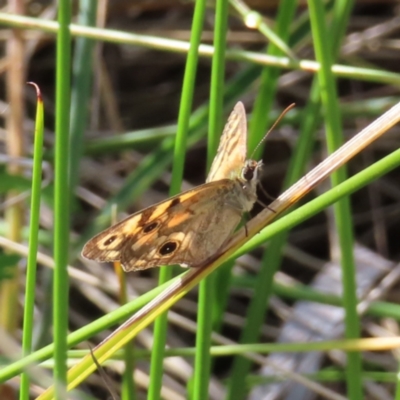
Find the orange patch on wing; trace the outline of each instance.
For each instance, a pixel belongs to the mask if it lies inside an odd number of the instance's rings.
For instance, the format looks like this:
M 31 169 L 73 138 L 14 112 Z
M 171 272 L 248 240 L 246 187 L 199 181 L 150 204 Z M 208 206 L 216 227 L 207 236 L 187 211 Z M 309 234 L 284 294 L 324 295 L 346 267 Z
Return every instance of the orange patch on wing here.
M 190 218 L 193 215 L 189 212 L 183 212 L 175 215 L 168 221 L 168 227 L 169 229 L 172 228 L 181 224 Z

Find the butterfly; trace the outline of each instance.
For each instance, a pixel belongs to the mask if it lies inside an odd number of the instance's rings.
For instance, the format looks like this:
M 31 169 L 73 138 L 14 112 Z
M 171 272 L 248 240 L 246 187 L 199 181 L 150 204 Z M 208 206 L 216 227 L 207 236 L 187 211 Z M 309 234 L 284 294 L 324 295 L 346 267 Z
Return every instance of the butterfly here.
M 142 270 L 157 266 L 178 264 L 185 267 L 196 267 L 213 258 L 228 240 L 242 219 L 243 213 L 251 210 L 257 199 L 256 192 L 262 161 L 247 160 L 247 123 L 244 105 L 239 101 L 231 113 L 224 128 L 216 155 L 213 161 L 206 183 L 135 213 L 100 233 L 87 242 L 82 251 L 83 257 L 101 262 L 120 261 L 125 271 Z

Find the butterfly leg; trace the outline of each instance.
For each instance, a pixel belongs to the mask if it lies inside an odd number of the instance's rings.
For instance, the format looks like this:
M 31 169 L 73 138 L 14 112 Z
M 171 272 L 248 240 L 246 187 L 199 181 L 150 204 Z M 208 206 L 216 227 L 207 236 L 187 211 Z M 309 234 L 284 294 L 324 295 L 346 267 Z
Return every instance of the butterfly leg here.
M 268 193 L 266 189 L 264 188 L 260 182 L 258 183 L 258 187 L 267 198 L 272 201 L 276 200 L 276 198 Z
M 261 201 L 262 200 L 257 199 L 257 203 L 258 203 L 263 207 L 269 210 L 274 213 L 276 213 L 276 211 Z
M 248 236 L 248 232 L 247 223 L 244 224 L 245 233 L 246 239 Z

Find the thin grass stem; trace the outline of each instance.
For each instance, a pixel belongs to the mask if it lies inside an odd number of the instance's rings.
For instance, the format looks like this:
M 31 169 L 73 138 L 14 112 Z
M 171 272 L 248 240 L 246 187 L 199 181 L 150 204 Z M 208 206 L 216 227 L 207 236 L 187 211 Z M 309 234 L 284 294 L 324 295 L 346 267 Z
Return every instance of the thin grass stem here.
M 69 27 L 71 20 L 71 3 L 67 0 L 60 0 L 59 4 L 58 15 L 59 28 L 57 37 L 56 82 L 56 115 L 55 172 L 54 203 L 54 252 L 55 266 L 53 286 L 53 315 L 54 337 L 54 356 L 55 360 L 54 379 L 57 383 L 55 391 L 56 400 L 66 398 L 66 362 L 68 323 L 68 275 L 67 270 L 69 247 L 69 200 L 70 196 L 69 189 L 69 133 L 70 99 L 70 82 L 71 38 Z

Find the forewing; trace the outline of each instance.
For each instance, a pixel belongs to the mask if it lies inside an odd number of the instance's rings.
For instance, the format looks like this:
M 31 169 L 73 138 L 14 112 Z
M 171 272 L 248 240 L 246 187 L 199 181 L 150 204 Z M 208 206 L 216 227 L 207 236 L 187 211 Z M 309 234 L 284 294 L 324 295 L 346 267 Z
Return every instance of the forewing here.
M 209 174 L 207 178 L 207 182 L 215 181 L 223 179 L 232 179 L 239 176 L 247 157 L 247 125 L 245 109 L 243 103 L 238 102 L 235 106 L 229 117 L 222 133 L 217 153 L 213 161 Z
M 207 183 L 134 214 L 117 224 L 100 233 L 89 241 L 83 248 L 82 255 L 87 258 L 101 262 L 114 261 L 120 261 L 126 271 L 146 269 L 154 266 L 180 264 L 187 266 L 197 265 L 212 256 L 224 243 L 236 227 L 242 217 L 240 211 L 226 205 L 235 183 L 229 179 L 223 181 Z

